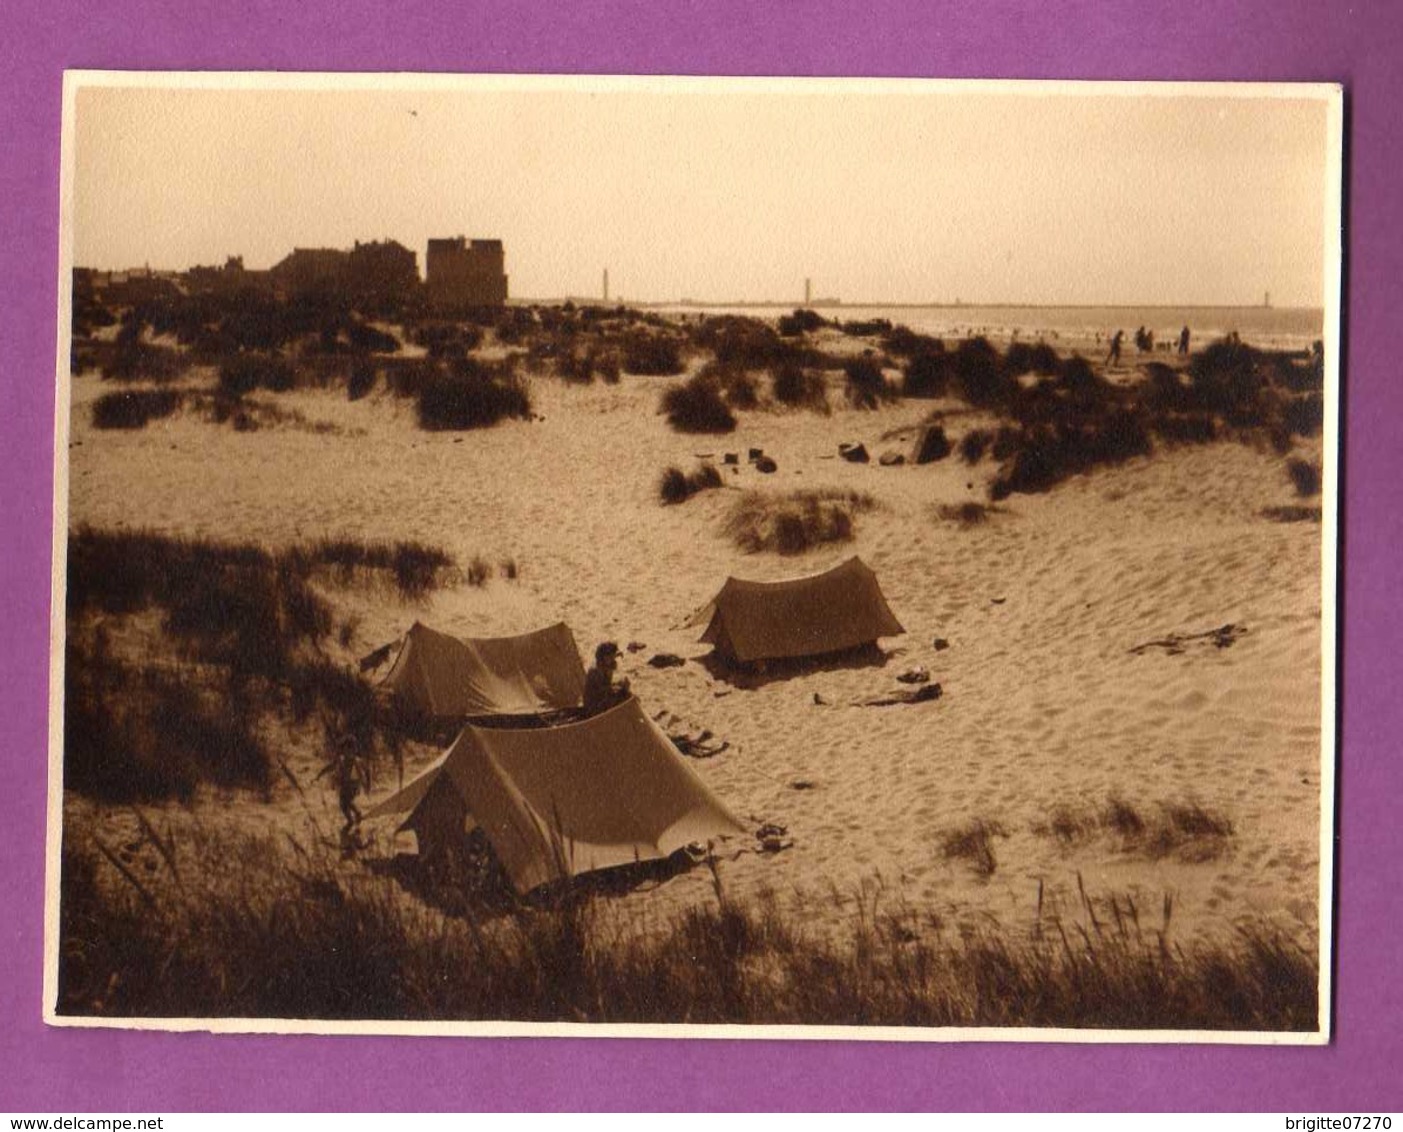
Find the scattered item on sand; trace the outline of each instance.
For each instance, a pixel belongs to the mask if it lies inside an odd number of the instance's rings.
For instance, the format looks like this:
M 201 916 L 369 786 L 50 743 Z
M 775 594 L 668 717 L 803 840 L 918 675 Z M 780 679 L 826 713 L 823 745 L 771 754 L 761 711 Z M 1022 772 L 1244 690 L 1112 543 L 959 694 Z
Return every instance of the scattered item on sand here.
M 627 643 L 626 650 L 630 653 L 636 653 L 646 650 L 647 646 L 644 642 L 634 640 Z
M 924 684 L 930 680 L 930 672 L 923 666 L 918 665 L 904 671 L 895 677 L 898 682 L 910 684 Z
M 754 463 L 764 456 L 764 452 L 762 448 L 757 448 L 753 447 L 748 449 L 748 461 Z
M 841 443 L 839 447 L 839 456 L 846 461 L 856 463 L 867 463 L 870 459 L 869 453 L 863 444 Z
M 688 727 L 683 719 L 665 708 L 653 716 L 654 722 L 658 724 L 681 753 L 696 758 L 710 758 L 730 748 L 729 741 L 719 740 L 710 729 L 700 729 Z
M 913 691 L 897 691 L 885 696 L 871 698 L 852 702 L 852 706 L 889 706 L 922 703 L 939 699 L 943 693 L 940 683 L 932 683 Z
M 585 674 L 573 633 L 562 623 L 516 637 L 457 639 L 414 622 L 395 661 L 380 685 L 414 713 L 434 720 L 506 715 L 528 716 L 575 708 L 583 702 Z
M 1183 634 L 1171 634 L 1166 637 L 1142 643 L 1127 650 L 1134 655 L 1141 655 L 1152 649 L 1162 649 L 1168 655 L 1181 655 L 1192 646 L 1199 645 L 1221 649 L 1229 648 L 1242 636 L 1248 632 L 1247 626 L 1229 623 L 1215 629 L 1197 633 Z
M 1000 605 L 1005 603 L 1007 599 L 1004 597 L 996 597 L 991 599 L 991 604 Z
M 790 788 L 797 791 L 806 791 L 816 789 L 817 785 L 815 782 L 805 779 L 795 779 L 789 783 Z
M 777 462 L 769 456 L 761 456 L 755 462 L 755 467 L 758 472 L 765 474 L 772 474 L 778 470 Z
M 723 464 L 728 465 L 736 465 L 739 461 L 738 453 L 728 452 L 723 455 Z
M 685 665 L 685 659 L 675 654 L 665 653 L 658 653 L 651 657 L 648 662 L 649 666 L 660 669 L 678 667 Z
M 450 796 L 462 821 L 472 820 L 483 832 L 516 891 L 526 893 L 548 882 L 641 861 L 662 859 L 693 842 L 743 832 L 746 828 L 686 765 L 663 731 L 645 715 L 637 699 L 631 698 L 599 715 L 555 727 L 520 729 L 467 726 L 439 762 L 399 792 L 375 806 L 366 817 L 408 813 L 410 829 L 431 797 Z
M 732 688 L 724 687 L 713 690 L 713 697 L 720 698 L 732 694 L 733 690 Z
M 813 704 L 820 706 L 827 706 L 830 702 L 819 693 L 816 691 L 813 695 Z
M 680 753 L 692 758 L 704 759 L 713 757 L 729 749 L 731 745 L 728 740 L 717 740 L 710 730 L 704 730 L 694 737 L 689 735 L 670 735 L 669 738 Z
M 938 637 L 933 640 L 932 646 L 935 651 L 944 651 L 950 647 L 950 643 L 946 638 Z
M 700 641 L 714 645 L 716 657 L 729 665 L 747 665 L 762 661 L 812 658 L 873 645 L 878 639 L 905 633 L 886 602 L 874 573 L 856 556 L 837 566 L 818 575 L 776 582 L 755 582 L 729 578 L 715 597 L 686 623 L 690 626 L 707 625 Z
M 879 465 L 888 467 L 904 465 L 905 461 L 905 456 L 898 452 L 889 450 L 882 453 L 878 461 Z
M 767 822 L 758 828 L 755 835 L 761 851 L 768 853 L 775 853 L 791 847 L 793 843 L 791 839 L 787 838 L 787 827 L 771 822 Z
M 359 671 L 365 672 L 378 667 L 386 661 L 393 651 L 395 642 L 390 642 L 376 649 L 359 660 Z

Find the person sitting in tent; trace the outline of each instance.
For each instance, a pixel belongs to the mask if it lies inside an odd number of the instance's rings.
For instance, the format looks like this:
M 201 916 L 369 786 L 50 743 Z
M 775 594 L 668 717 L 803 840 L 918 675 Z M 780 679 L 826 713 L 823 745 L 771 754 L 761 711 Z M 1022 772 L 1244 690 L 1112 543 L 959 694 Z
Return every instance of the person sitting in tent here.
M 618 645 L 613 642 L 603 642 L 596 648 L 595 662 L 585 675 L 583 698 L 584 715 L 589 716 L 600 714 L 631 696 L 628 679 L 616 679 L 619 651 Z
M 362 814 L 355 801 L 362 792 L 368 793 L 371 787 L 369 764 L 360 751 L 354 737 L 348 734 L 342 737 L 338 743 L 336 755 L 317 775 L 318 779 L 335 770 L 339 806 L 345 820 L 342 833 L 347 836 L 362 820 Z

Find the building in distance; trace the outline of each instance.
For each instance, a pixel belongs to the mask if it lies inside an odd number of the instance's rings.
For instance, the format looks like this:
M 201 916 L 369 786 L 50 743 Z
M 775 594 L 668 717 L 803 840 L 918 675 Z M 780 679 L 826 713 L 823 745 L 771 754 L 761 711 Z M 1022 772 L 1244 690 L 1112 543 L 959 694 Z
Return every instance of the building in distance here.
M 504 269 L 504 251 L 502 241 L 497 239 L 473 239 L 460 236 L 451 238 L 431 238 L 428 242 L 426 258 L 426 288 L 429 305 L 440 310 L 503 305 L 508 296 L 508 279 Z

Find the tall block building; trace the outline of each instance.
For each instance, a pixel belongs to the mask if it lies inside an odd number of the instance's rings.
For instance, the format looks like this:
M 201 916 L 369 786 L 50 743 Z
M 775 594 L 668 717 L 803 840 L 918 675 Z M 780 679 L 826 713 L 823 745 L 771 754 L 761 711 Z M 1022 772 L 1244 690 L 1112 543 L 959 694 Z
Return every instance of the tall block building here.
M 500 305 L 506 302 L 508 291 L 508 279 L 504 269 L 504 251 L 502 241 L 495 239 L 471 239 L 458 237 L 428 240 L 426 259 L 426 288 L 429 301 L 435 307 L 463 307 Z

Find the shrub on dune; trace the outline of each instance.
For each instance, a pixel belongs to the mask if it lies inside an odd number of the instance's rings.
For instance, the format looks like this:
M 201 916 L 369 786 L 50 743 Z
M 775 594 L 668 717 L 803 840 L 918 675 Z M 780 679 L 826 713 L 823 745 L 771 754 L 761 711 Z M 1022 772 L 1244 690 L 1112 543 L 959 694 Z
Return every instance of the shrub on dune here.
M 944 353 L 944 344 L 941 339 L 918 333 L 903 325 L 897 325 L 883 337 L 882 343 L 885 350 L 894 355 L 911 359 L 925 355 Z
M 992 439 L 992 434 L 986 429 L 973 429 L 964 434 L 959 443 L 958 450 L 961 458 L 968 464 L 975 464 L 981 459 L 990 446 Z
M 228 395 L 236 397 L 261 389 L 276 392 L 283 392 L 293 389 L 295 382 L 295 374 L 291 365 L 283 358 L 274 354 L 242 353 L 228 359 L 220 366 L 218 382 L 219 390 Z
M 182 352 L 167 346 L 151 344 L 132 339 L 118 342 L 101 369 L 102 377 L 107 380 L 169 382 L 183 375 L 189 367 L 189 361 Z
M 775 329 L 760 320 L 741 316 L 724 315 L 704 319 L 693 333 L 693 340 L 698 347 L 711 350 L 720 366 L 735 370 L 761 369 L 781 359 L 793 350 L 792 346 L 781 341 Z
M 1032 371 L 1031 348 L 1027 343 L 1015 340 L 1009 344 L 1004 354 L 1003 361 L 1005 370 L 1010 376 L 1015 377 Z
M 736 501 L 724 523 L 724 531 L 740 549 L 748 552 L 771 551 L 786 555 L 798 554 L 820 545 L 851 540 L 855 529 L 854 516 L 877 506 L 872 497 L 864 492 L 816 489 L 774 495 L 748 490 Z
M 93 405 L 92 412 L 93 427 L 101 429 L 141 429 L 151 420 L 167 417 L 174 413 L 181 403 L 180 393 L 171 390 L 141 391 L 129 391 L 102 395 Z
M 1033 372 L 1045 376 L 1056 376 L 1061 370 L 1063 364 L 1055 349 L 1041 341 L 1032 346 L 1029 357 L 1030 366 Z
M 824 411 L 828 409 L 825 383 L 821 374 L 807 370 L 795 361 L 785 361 L 771 368 L 771 391 L 776 402 L 791 407 L 805 407 Z
M 1287 461 L 1287 471 L 1298 495 L 1304 497 L 1320 495 L 1322 480 L 1320 466 L 1299 458 Z
M 844 367 L 846 381 L 845 390 L 849 402 L 853 407 L 861 409 L 874 409 L 883 402 L 893 400 L 896 394 L 886 381 L 881 369 L 872 356 L 865 354 L 861 357 L 849 360 Z
M 1188 368 L 1190 384 L 1196 408 L 1222 414 L 1231 424 L 1260 425 L 1260 397 L 1265 381 L 1260 353 L 1234 336 L 1211 344 L 1192 358 Z
M 385 332 L 376 327 L 358 320 L 353 320 L 348 323 L 346 330 L 348 340 L 352 349 L 360 353 L 394 353 L 400 350 L 399 340 L 393 335 Z
M 962 341 L 953 356 L 953 371 L 956 388 L 963 399 L 977 407 L 991 408 L 1008 404 L 1017 388 L 1017 381 L 1006 373 L 997 350 L 983 336 Z
M 419 359 L 403 364 L 395 363 L 387 367 L 387 379 L 390 391 L 397 397 L 417 399 L 424 388 L 431 383 L 441 378 L 446 372 L 444 365 L 436 360 L 428 359 Z
M 367 359 L 358 359 L 353 365 L 348 379 L 347 390 L 348 399 L 354 401 L 362 399 L 372 391 L 378 376 L 377 367 Z
M 461 430 L 489 427 L 507 418 L 530 418 L 531 400 L 525 384 L 507 366 L 488 366 L 469 358 L 454 365 L 452 372 L 436 374 L 419 391 L 418 416 L 420 427 L 430 431 Z
M 1063 423 L 1056 426 L 1040 425 L 1023 429 L 1014 440 L 1016 446 L 991 487 L 991 497 L 997 502 L 1014 493 L 1035 493 L 1045 491 L 1071 476 L 1099 466 L 1117 464 L 1152 451 L 1149 433 L 1140 417 L 1129 409 L 1119 409 L 1079 425 Z
M 781 316 L 778 322 L 778 331 L 781 336 L 788 337 L 796 337 L 806 332 L 811 332 L 828 325 L 827 320 L 813 310 L 805 309 L 797 309 L 790 315 Z
M 649 376 L 670 376 L 682 373 L 684 369 L 678 342 L 670 335 L 654 333 L 641 329 L 630 332 L 624 340 L 621 361 L 623 370 L 631 374 Z
M 601 351 L 594 355 L 594 367 L 601 381 L 607 384 L 618 384 L 621 376 L 621 366 L 618 354 L 611 351 Z
M 723 482 L 719 471 L 713 464 L 701 464 L 696 471 L 689 475 L 674 466 L 667 468 L 662 474 L 659 484 L 659 498 L 664 505 L 674 505 L 684 502 L 700 491 L 722 487 Z
M 949 356 L 942 352 L 920 353 L 909 360 L 904 371 L 902 385 L 902 396 L 917 398 L 935 398 L 943 396 L 947 393 L 950 382 L 951 369 Z
M 1096 372 L 1088 361 L 1080 354 L 1074 354 L 1060 363 L 1054 371 L 1058 376 L 1060 386 L 1074 399 L 1085 402 L 1106 394 L 1110 388 L 1109 384 Z
M 1319 435 L 1323 428 L 1324 404 L 1323 395 L 1317 392 L 1281 398 L 1282 423 L 1291 435 L 1310 438 Z
M 669 388 L 663 395 L 661 405 L 671 427 L 680 432 L 722 434 L 734 431 L 737 421 L 722 396 L 718 383 L 712 378 L 699 374 L 680 386 Z

